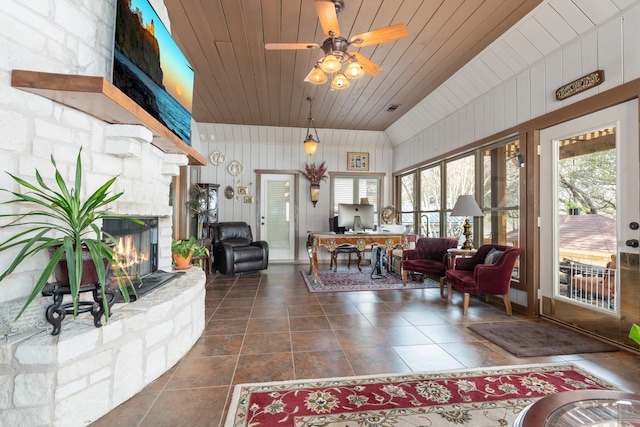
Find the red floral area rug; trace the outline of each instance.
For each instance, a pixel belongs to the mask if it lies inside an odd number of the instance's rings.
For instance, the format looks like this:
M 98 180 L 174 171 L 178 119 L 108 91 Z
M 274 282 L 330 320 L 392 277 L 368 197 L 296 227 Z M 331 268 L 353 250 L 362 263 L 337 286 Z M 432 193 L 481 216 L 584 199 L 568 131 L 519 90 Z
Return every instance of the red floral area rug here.
M 352 377 L 253 384 L 239 384 L 235 388 L 225 427 L 300 427 L 304 426 L 343 427 L 453 426 L 511 426 L 521 411 L 536 400 L 559 392 L 590 389 L 601 390 L 620 390 L 619 388 L 594 375 L 571 364 L 548 364 L 498 367 L 456 371 L 382 376 Z
M 329 270 L 320 270 L 317 283 L 315 283 L 313 275 L 309 276 L 308 271 L 301 271 L 302 276 L 309 291 L 314 292 L 364 291 L 377 290 L 410 289 L 439 288 L 439 283 L 426 277 L 423 283 L 418 277 L 408 276 L 407 285 L 403 286 L 401 277 L 393 272 L 387 272 L 383 277 L 375 275 L 371 277 L 371 267 L 367 268 L 363 267 L 361 273 L 354 265 L 350 269 L 346 267 L 339 267 L 337 271 Z

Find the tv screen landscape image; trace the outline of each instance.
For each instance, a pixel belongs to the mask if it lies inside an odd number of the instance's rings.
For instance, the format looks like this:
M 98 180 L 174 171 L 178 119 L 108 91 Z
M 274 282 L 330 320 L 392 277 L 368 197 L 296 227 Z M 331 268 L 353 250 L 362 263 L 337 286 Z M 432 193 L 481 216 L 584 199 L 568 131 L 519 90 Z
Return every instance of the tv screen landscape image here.
M 191 66 L 158 16 L 148 0 L 117 0 L 114 52 L 112 83 L 155 118 L 163 124 L 187 144 L 191 146 L 191 117 L 193 94 L 194 73 Z

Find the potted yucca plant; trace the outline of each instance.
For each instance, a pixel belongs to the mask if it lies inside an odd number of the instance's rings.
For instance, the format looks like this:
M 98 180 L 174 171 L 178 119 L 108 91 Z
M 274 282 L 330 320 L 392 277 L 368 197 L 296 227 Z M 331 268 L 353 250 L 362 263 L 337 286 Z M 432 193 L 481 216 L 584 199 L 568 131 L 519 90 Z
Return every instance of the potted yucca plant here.
M 22 314 L 27 307 L 42 291 L 53 273 L 58 286 L 68 287 L 72 300 L 75 318 L 78 312 L 79 294 L 83 285 L 98 285 L 101 290 L 105 316 L 109 316 L 108 301 L 105 294 L 110 285 L 108 278 L 110 266 L 114 259 L 113 237 L 100 231 L 99 224 L 103 218 L 122 218 L 142 224 L 139 220 L 118 215 L 107 210 L 106 206 L 122 196 L 122 192 L 111 195 L 109 191 L 116 177 L 110 179 L 82 200 L 82 169 L 80 148 L 75 167 L 75 178 L 72 188 L 66 184 L 52 155 L 51 162 L 55 170 L 55 185 L 50 187 L 42 177 L 39 171 L 35 171 L 36 182 L 32 183 L 7 172 L 15 182 L 24 188 L 23 193 L 0 187 L 0 191 L 11 194 L 13 198 L 1 204 L 6 205 L 18 204 L 28 209 L 19 212 L 0 214 L 0 231 L 15 229 L 17 234 L 0 243 L 0 253 L 20 248 L 12 263 L 0 275 L 0 281 L 7 277 L 25 260 L 42 251 L 49 252 L 49 261 L 43 265 L 42 272 L 16 319 Z M 130 299 L 127 287 L 133 289 L 129 280 L 118 280 L 119 287 L 126 302 Z

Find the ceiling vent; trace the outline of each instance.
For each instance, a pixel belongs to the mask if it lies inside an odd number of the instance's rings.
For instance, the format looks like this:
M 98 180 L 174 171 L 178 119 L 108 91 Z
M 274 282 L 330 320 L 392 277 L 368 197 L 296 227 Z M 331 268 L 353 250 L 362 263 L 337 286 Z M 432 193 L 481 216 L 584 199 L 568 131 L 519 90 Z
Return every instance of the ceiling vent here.
M 388 112 L 393 112 L 397 110 L 400 106 L 402 104 L 392 104 L 385 110 Z

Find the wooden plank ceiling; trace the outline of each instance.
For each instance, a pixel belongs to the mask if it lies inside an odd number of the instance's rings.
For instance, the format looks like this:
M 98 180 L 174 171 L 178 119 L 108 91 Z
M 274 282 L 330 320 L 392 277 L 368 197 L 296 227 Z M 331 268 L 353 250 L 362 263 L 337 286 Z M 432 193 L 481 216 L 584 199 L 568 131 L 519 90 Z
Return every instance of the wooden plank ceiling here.
M 166 0 L 173 35 L 195 69 L 193 115 L 196 122 L 268 126 L 305 127 L 309 109 L 308 97 L 313 97 L 313 117 L 317 128 L 385 130 L 539 4 L 543 0 L 345 0 L 345 8 L 338 16 L 341 35 L 347 39 L 353 35 L 400 23 L 408 25 L 409 38 L 355 49 L 382 67 L 382 72 L 373 77 L 366 75 L 341 91 L 332 90 L 329 83 L 318 85 L 303 82 L 306 76 L 323 53 L 321 49 L 270 51 L 264 49 L 264 43 L 315 43 L 321 45 L 326 38 L 319 23 L 312 0 Z M 394 112 L 387 111 L 392 104 L 400 105 Z

